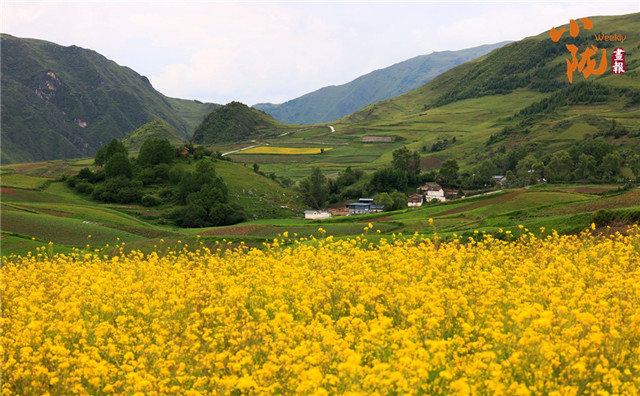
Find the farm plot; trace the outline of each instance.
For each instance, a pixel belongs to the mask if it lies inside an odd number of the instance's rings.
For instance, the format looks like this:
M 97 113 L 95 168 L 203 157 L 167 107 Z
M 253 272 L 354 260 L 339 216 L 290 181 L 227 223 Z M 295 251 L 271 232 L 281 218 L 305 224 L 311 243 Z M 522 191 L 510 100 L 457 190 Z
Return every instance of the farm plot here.
M 263 146 L 258 147 L 254 147 L 246 150 L 239 151 L 234 154 L 264 154 L 287 155 L 302 155 L 319 154 L 333 149 L 331 147 L 321 148 L 315 147 L 317 148 L 306 147 L 308 148 L 298 147 L 285 147 Z
M 52 216 L 41 213 L 34 213 L 12 210 L 8 210 L 3 206 L 2 215 L 2 225 L 3 231 L 36 238 L 37 240 L 75 246 L 82 246 L 87 243 L 103 246 L 107 244 L 115 244 L 120 240 L 126 242 L 145 239 L 144 237 L 132 234 L 125 231 L 110 228 L 88 221 L 64 217 Z

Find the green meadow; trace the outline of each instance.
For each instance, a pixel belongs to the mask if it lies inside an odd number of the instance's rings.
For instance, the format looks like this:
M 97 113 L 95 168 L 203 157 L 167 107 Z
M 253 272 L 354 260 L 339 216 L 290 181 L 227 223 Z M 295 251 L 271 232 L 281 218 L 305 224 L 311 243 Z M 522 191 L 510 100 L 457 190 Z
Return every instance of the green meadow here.
M 264 217 L 232 226 L 186 229 L 158 223 L 155 216 L 168 208 L 155 208 L 155 213 L 147 208 L 131 205 L 101 204 L 75 192 L 59 179 L 60 173 L 50 177 L 29 176 L 35 167 L 28 166 L 3 168 L 1 206 L 2 236 L 0 240 L 3 256 L 72 251 L 76 249 L 113 254 L 117 249 L 151 251 L 159 246 L 192 249 L 204 246 L 215 249 L 235 246 L 243 242 L 257 247 L 276 238 L 293 237 L 319 238 L 332 235 L 336 238 L 362 236 L 372 241 L 417 233 L 433 237 L 436 233 L 440 238 L 473 237 L 478 233 L 487 232 L 505 235 L 517 235 L 527 229 L 534 233 L 547 232 L 572 233 L 579 232 L 595 222 L 600 232 L 614 232 L 640 219 L 640 188 L 625 190 L 616 185 L 541 185 L 530 188 L 498 191 L 478 196 L 391 212 L 357 216 L 339 216 L 324 220 L 304 220 L 302 207 L 290 189 L 283 188 L 269 178 L 255 173 L 252 167 L 226 161 L 216 161 L 216 170 L 229 186 L 230 196 L 248 208 L 249 213 L 262 213 Z M 47 166 L 67 170 L 77 168 L 75 160 L 53 161 Z

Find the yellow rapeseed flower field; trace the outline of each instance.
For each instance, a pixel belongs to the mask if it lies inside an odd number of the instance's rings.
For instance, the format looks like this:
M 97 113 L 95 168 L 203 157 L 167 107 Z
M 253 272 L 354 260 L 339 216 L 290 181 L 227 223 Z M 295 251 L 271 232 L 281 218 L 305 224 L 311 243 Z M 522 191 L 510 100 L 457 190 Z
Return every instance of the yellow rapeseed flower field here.
M 265 146 L 255 147 L 245 150 L 239 151 L 235 154 L 268 154 L 291 155 L 300 155 L 319 154 L 323 151 L 328 151 L 333 148 L 327 147 L 322 150 L 319 148 L 307 148 L 285 147 Z
M 289 239 L 287 234 L 261 249 L 253 249 L 178 251 L 145 255 L 138 252 L 108 256 L 85 253 L 51 255 L 46 247 L 34 255 L 4 261 L 1 272 L 2 312 L 2 395 L 126 394 L 130 395 L 199 394 L 339 394 L 386 395 L 390 394 L 467 395 L 637 395 L 640 391 L 640 227 L 634 226 L 627 233 L 595 237 L 585 231 L 580 235 L 560 236 L 554 233 L 523 231 L 512 238 L 478 234 L 476 238 L 445 243 L 433 237 L 396 237 L 373 244 L 363 235 L 353 239 Z

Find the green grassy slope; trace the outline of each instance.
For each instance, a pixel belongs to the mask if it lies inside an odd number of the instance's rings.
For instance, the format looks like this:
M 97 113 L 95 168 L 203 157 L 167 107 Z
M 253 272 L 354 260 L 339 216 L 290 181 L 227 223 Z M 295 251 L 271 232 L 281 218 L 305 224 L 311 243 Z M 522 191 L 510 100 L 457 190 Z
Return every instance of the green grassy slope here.
M 147 208 L 137 205 L 103 204 L 92 200 L 86 195 L 79 194 L 58 179 L 62 174 L 76 172 L 83 167 L 90 166 L 90 160 L 60 160 L 40 163 L 3 165 L 1 179 L 2 188 L 1 195 L 2 254 L 19 253 L 24 254 L 50 242 L 55 243 L 57 251 L 67 252 L 74 248 L 83 248 L 87 244 L 98 247 L 120 243 L 156 243 L 160 239 L 180 240 L 200 230 L 179 229 L 163 220 L 173 208 L 169 205 Z M 229 203 L 237 203 L 244 207 L 249 220 L 299 216 L 303 209 L 299 199 L 292 190 L 282 187 L 270 178 L 254 172 L 252 167 L 225 161 L 215 161 L 216 173 L 223 178 L 228 187 Z
M 191 229 L 180 229 L 154 220 L 171 208 L 145 208 L 134 205 L 101 204 L 74 192 L 64 183 L 56 181 L 58 174 L 87 165 L 82 161 L 56 161 L 45 163 L 3 166 L 0 212 L 2 228 L 0 243 L 2 257 L 13 254 L 69 252 L 75 249 L 92 253 L 96 249 L 107 254 L 115 253 L 114 246 L 147 251 L 168 248 L 196 248 L 202 245 L 217 249 L 221 244 L 245 242 L 255 246 L 289 232 L 289 237 L 357 236 L 365 233 L 371 241 L 416 233 L 432 236 L 436 233 L 445 239 L 475 237 L 476 233 L 489 232 L 504 238 L 513 238 L 528 230 L 539 235 L 541 227 L 563 233 L 579 232 L 595 223 L 602 232 L 623 231 L 623 225 L 640 221 L 640 189 L 616 191 L 618 186 L 539 186 L 528 189 L 507 190 L 481 196 L 409 209 L 372 215 L 340 217 L 317 221 L 304 220 L 302 207 L 295 193 L 278 185 L 269 178 L 255 173 L 251 167 L 224 161 L 216 161 L 216 171 L 228 184 L 230 201 L 242 204 L 249 215 L 249 221 L 234 226 Z M 373 224 L 373 230 L 363 230 L 369 223 Z M 21 182 L 20 177 L 28 177 L 29 182 Z M 434 219 L 433 225 L 428 222 L 429 217 Z
M 277 136 L 296 129 L 300 129 L 300 126 L 290 125 L 281 123 L 262 111 L 252 108 L 239 102 L 231 102 L 229 104 L 216 108 L 209 113 L 195 130 L 192 139 L 193 143 L 202 144 L 225 143 L 247 141 L 251 139 Z
M 505 46 L 489 54 L 451 69 L 411 92 L 366 106 L 360 110 L 333 123 L 334 133 L 325 128 L 308 135 L 302 133 L 265 141 L 273 145 L 317 145 L 334 148 L 320 156 L 281 159 L 275 156 L 258 156 L 241 159 L 259 163 L 262 169 L 298 179 L 309 174 L 311 166 L 321 166 L 329 175 L 342 170 L 348 165 L 366 170 L 372 170 L 390 164 L 392 150 L 405 146 L 419 151 L 423 157 L 424 170 L 437 168 L 442 161 L 452 158 L 459 162 L 463 170 L 495 156 L 504 147 L 508 152 L 520 147 L 542 159 L 559 150 L 566 150 L 581 141 L 599 136 L 618 147 L 621 152 L 640 153 L 640 13 L 622 16 L 590 17 L 594 25 L 592 30 L 582 29 L 576 38 L 570 36 L 568 30 L 557 44 L 549 38 L 548 31 Z M 569 84 L 566 73 L 566 60 L 570 55 L 565 45 L 573 43 L 583 51 L 589 45 L 595 45 L 600 49 L 596 58 L 599 65 L 602 49 L 607 49 L 608 68 L 603 75 L 591 75 L 586 80 L 578 70 L 574 74 L 574 84 Z M 627 53 L 627 72 L 622 75 L 614 75 L 610 68 L 612 50 L 621 45 Z M 626 42 L 597 42 L 593 36 L 602 32 L 626 35 Z M 435 153 L 429 149 L 436 142 L 454 138 L 456 142 Z M 362 142 L 365 137 L 389 137 L 389 142 L 375 143 Z M 623 137 L 611 133 L 611 126 L 628 131 Z M 505 127 L 512 131 L 500 136 Z
M 2 101 L 2 163 L 38 161 L 48 159 L 82 157 L 91 155 L 100 147 L 114 138 L 120 138 L 144 124 L 159 118 L 165 120 L 185 138 L 191 135 L 196 124 L 214 105 L 167 98 L 154 89 L 147 78 L 126 67 L 122 67 L 93 51 L 74 46 L 66 47 L 40 40 L 18 38 L 2 33 L 2 61 L 1 65 Z
M 177 146 L 184 143 L 187 140 L 182 136 L 171 126 L 166 122 L 162 120 L 154 120 L 144 125 L 128 134 L 122 139 L 122 143 L 131 151 L 138 151 L 146 139 L 152 138 L 163 138 L 168 140 L 172 145 Z

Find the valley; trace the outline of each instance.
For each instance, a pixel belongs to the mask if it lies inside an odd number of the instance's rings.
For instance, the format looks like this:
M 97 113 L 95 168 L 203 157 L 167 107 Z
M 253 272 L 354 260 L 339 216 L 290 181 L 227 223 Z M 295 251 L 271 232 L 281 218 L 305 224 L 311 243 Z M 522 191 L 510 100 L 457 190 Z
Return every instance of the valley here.
M 517 224 L 533 229 L 544 226 L 565 233 L 577 232 L 598 219 L 603 227 L 634 223 L 640 204 L 636 185 L 640 176 L 640 66 L 636 42 L 627 48 L 627 73 L 618 76 L 611 73 L 576 78 L 573 84 L 566 83 L 564 41 L 575 40 L 585 43 L 596 39 L 586 30 L 576 37 L 554 43 L 546 33 L 502 46 L 489 53 L 456 66 L 411 91 L 372 104 L 331 122 L 309 125 L 284 124 L 262 111 L 235 101 L 223 106 L 168 98 L 162 99 L 171 109 L 172 117 L 161 116 L 119 135 L 134 161 L 145 139 L 162 138 L 191 156 L 184 168 L 193 170 L 204 153 L 214 159 L 216 173 L 227 184 L 229 203 L 245 210 L 246 221 L 234 226 L 178 229 L 168 216 L 175 209 L 168 203 L 146 208 L 134 200 L 129 204 L 101 203 L 59 181 L 86 168 L 93 169 L 93 159 L 62 159 L 12 164 L 8 156 L 20 152 L 3 131 L 2 200 L 3 254 L 24 253 L 47 242 L 64 251 L 85 247 L 88 242 L 98 250 L 113 246 L 116 233 L 130 246 L 149 248 L 160 240 L 185 242 L 262 244 L 288 229 L 303 235 L 316 235 L 320 226 L 338 238 L 361 234 L 360 221 L 372 221 L 378 228 L 380 238 L 399 233 L 433 233 L 428 218 L 434 218 L 438 234 L 446 238 L 478 232 L 518 231 Z M 395 189 L 388 186 L 373 187 L 372 176 L 391 167 L 396 153 L 404 149 L 419 156 L 418 182 L 403 185 L 400 194 L 411 195 L 423 181 L 441 180 L 443 164 L 455 162 L 457 177 L 444 182 L 445 187 L 461 192 L 466 198 L 378 214 L 313 221 L 303 219 L 303 211 L 310 208 L 299 185 L 317 169 L 333 184 L 348 170 L 358 174 L 357 179 L 328 197 L 326 205 L 337 207 L 364 196 L 376 198 Z M 598 29 L 629 35 L 639 23 L 640 13 L 623 16 L 591 18 Z M 477 173 L 507 176 L 509 183 L 501 188 L 473 181 Z M 106 60 L 80 49 L 69 48 L 70 53 L 82 52 L 94 71 L 102 74 L 97 64 Z M 40 42 L 15 42 L 15 38 L 3 37 L 26 50 L 44 52 L 47 46 Z M 57 81 L 75 81 L 67 74 L 55 71 Z M 10 102 L 3 98 L 3 114 L 11 113 Z M 148 195 L 157 195 L 153 183 L 145 188 Z M 50 104 L 57 92 L 49 92 L 52 96 L 39 96 Z M 106 63 L 111 74 L 119 70 L 111 63 Z M 136 77 L 129 69 L 127 78 Z M 55 62 L 66 64 L 62 57 Z

